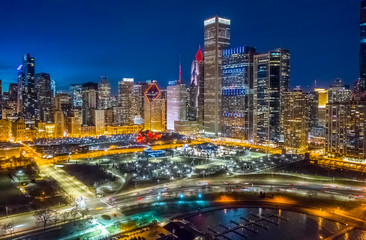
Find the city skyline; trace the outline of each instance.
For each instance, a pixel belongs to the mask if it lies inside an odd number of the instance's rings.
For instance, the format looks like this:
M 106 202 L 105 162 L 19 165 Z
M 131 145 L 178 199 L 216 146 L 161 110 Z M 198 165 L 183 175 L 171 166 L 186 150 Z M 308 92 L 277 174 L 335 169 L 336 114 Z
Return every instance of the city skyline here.
M 203 46 L 203 21 L 216 14 L 231 19 L 232 34 L 231 47 L 246 45 L 255 46 L 259 52 L 264 52 L 280 47 L 288 48 L 292 52 L 291 69 L 291 89 L 300 84 L 305 89 L 313 88 L 315 79 L 319 87 L 328 87 L 337 76 L 349 85 L 356 81 L 358 76 L 359 32 L 358 24 L 360 16 L 351 13 L 359 11 L 359 2 L 345 3 L 338 1 L 321 1 L 317 4 L 313 3 L 290 3 L 286 0 L 282 0 L 278 5 L 265 1 L 257 3 L 233 3 L 228 6 L 222 3 L 216 3 L 211 6 L 203 8 L 201 3 L 195 9 L 187 9 L 191 18 L 184 18 L 181 11 L 177 16 L 166 10 L 170 8 L 174 9 L 174 4 L 166 4 L 162 7 L 160 16 L 154 16 L 153 21 L 148 21 L 153 13 L 143 16 L 144 8 L 140 9 L 138 14 L 131 16 L 136 7 L 132 4 L 125 6 L 125 9 L 131 9 L 132 13 L 118 14 L 118 4 L 112 11 L 112 4 L 105 4 L 100 10 L 98 3 L 92 2 L 87 6 L 77 2 L 73 12 L 67 13 L 68 19 L 57 19 L 55 7 L 62 9 L 69 5 L 58 3 L 53 6 L 40 2 L 34 6 L 24 3 L 22 7 L 17 7 L 20 17 L 16 19 L 12 16 L 6 17 L 6 8 L 10 12 L 13 6 L 3 4 L 1 17 L 6 18 L 9 24 L 3 28 L 3 34 L 9 37 L 0 39 L 3 56 L 1 60 L 0 75 L 4 85 L 3 90 L 7 91 L 9 82 L 16 82 L 16 67 L 21 64 L 21 56 L 28 51 L 36 60 L 36 73 L 47 72 L 56 82 L 58 90 L 67 90 L 71 83 L 98 82 L 101 76 L 108 76 L 113 86 L 124 77 L 134 77 L 138 83 L 150 79 L 157 80 L 162 87 L 167 86 L 167 82 L 178 78 L 179 55 L 182 55 L 182 77 L 185 84 L 189 83 L 191 62 L 199 45 Z M 260 8 L 262 13 L 271 18 L 277 16 L 274 23 L 282 26 L 285 32 L 269 30 L 273 27 L 266 25 L 263 19 L 250 20 L 251 10 L 243 17 L 231 6 L 236 4 L 251 9 Z M 17 28 L 22 19 L 37 13 L 47 7 L 48 11 L 43 18 L 49 22 L 32 17 L 30 29 Z M 165 26 L 174 25 L 176 29 L 167 34 L 159 34 L 165 30 L 156 26 Z M 100 18 L 88 23 L 90 13 L 97 13 L 104 10 Z M 72 25 L 72 20 L 77 20 L 75 14 L 79 11 L 84 18 L 77 21 Z M 324 53 L 316 58 L 312 58 L 311 51 Z M 20 32 L 28 34 L 26 38 L 17 37 Z M 81 25 L 80 32 L 70 32 Z M 178 7 L 187 8 L 188 2 Z M 312 16 L 311 21 L 303 16 Z M 120 26 L 121 31 L 116 31 L 116 26 Z M 272 12 L 286 12 L 283 14 L 276 14 Z M 56 18 L 51 18 L 52 14 L 56 14 Z M 174 21 L 166 21 L 168 17 Z M 61 42 L 66 44 L 60 48 Z M 300 6 L 302 12 L 297 12 Z M 26 7 L 30 12 L 24 12 Z M 319 11 L 324 14 L 318 16 Z M 297 26 L 292 19 L 296 19 Z M 329 39 L 338 39 L 330 42 Z M 18 30 L 14 35 L 14 29 Z

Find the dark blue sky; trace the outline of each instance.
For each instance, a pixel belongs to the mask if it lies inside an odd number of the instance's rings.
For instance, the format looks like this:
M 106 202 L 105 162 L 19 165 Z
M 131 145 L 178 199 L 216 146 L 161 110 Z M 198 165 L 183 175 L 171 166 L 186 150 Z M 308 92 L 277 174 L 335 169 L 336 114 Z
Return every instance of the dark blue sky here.
M 136 82 L 151 79 L 158 80 L 160 86 L 165 86 L 167 82 L 178 77 L 179 54 L 182 54 L 182 74 L 184 82 L 189 83 L 191 62 L 199 45 L 203 45 L 203 21 L 216 14 L 231 19 L 231 46 L 247 45 L 256 47 L 258 51 L 262 52 L 279 47 L 291 49 L 291 86 L 301 85 L 306 88 L 312 87 L 315 79 L 320 86 L 327 87 L 335 78 L 340 77 L 347 83 L 353 83 L 358 76 L 359 26 L 359 0 L 241 0 L 221 1 L 215 0 L 185 1 L 157 1 L 63 0 L 0 0 L 0 77 L 5 83 L 16 82 L 16 67 L 21 63 L 22 55 L 28 51 L 36 59 L 36 72 L 48 72 L 56 81 L 58 89 L 68 89 L 69 84 L 91 81 L 98 82 L 101 74 L 109 77 L 115 90 L 118 82 L 122 77 L 134 77 Z

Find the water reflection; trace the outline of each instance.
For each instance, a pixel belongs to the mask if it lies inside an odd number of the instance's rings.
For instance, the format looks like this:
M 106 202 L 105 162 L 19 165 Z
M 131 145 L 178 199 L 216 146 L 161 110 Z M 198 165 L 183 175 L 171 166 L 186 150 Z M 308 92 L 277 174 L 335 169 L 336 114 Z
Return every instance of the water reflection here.
M 256 220 L 256 216 L 264 215 L 268 216 L 275 215 L 290 221 L 288 221 L 278 218 L 271 217 L 272 224 L 270 221 L 263 221 L 257 222 L 264 227 L 253 225 L 247 225 L 247 229 L 241 228 L 237 229 L 237 233 L 232 232 L 224 235 L 232 240 L 243 239 L 240 235 L 241 234 L 247 235 L 248 239 L 256 240 L 279 239 L 283 239 L 290 240 L 294 239 L 299 240 L 305 240 L 324 239 L 340 231 L 346 227 L 344 224 L 327 220 L 320 217 L 311 216 L 304 214 L 286 211 L 269 209 L 255 208 L 237 208 L 235 209 L 226 209 L 203 213 L 189 218 L 188 220 L 192 222 L 198 229 L 208 232 L 210 228 L 218 232 L 223 232 L 225 227 L 230 228 L 236 227 L 238 223 L 243 224 L 247 223 L 245 219 Z M 366 235 L 365 231 L 355 229 L 350 232 L 336 239 L 338 240 L 366 240 Z M 278 221 L 278 225 L 274 224 Z

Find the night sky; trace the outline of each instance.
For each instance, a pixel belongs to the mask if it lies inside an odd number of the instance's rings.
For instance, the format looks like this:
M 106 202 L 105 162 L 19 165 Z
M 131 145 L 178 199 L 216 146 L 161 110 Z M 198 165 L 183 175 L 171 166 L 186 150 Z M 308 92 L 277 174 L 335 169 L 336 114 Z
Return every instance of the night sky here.
M 181 0 L 151 1 L 69 0 L 0 0 L 0 77 L 5 83 L 5 91 L 9 82 L 16 82 L 16 68 L 21 62 L 23 54 L 28 52 L 36 59 L 36 72 L 48 72 L 56 82 L 58 90 L 67 90 L 70 84 L 91 81 L 98 82 L 101 75 L 109 76 L 116 95 L 117 82 L 123 77 L 135 77 L 135 82 L 156 79 L 163 88 L 168 81 L 177 79 L 178 75 L 179 56 L 181 53 L 183 82 L 189 83 L 191 63 L 199 45 L 203 45 L 203 20 L 217 15 L 231 19 L 231 47 L 247 45 L 256 47 L 259 53 L 280 47 L 291 49 L 291 87 L 299 85 L 307 89 L 314 86 L 314 79 L 318 81 L 318 86 L 326 87 L 338 76 L 350 84 L 357 80 L 359 69 L 358 65 L 359 43 L 359 0 L 258 0 L 218 1 L 206 0 L 195 1 Z

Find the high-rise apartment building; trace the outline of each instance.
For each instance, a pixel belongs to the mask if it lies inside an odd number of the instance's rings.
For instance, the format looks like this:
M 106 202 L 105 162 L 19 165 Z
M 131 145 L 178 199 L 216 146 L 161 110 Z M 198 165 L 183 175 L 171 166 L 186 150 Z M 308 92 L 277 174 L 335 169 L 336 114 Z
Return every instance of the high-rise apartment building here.
M 320 88 L 316 88 L 307 94 L 307 115 L 309 131 L 309 144 L 316 146 L 324 146 L 325 142 L 325 137 L 326 115 L 326 105 L 328 102 L 328 90 Z
M 167 87 L 167 129 L 173 131 L 174 131 L 174 122 L 177 121 L 182 121 L 186 120 L 187 116 L 187 92 L 186 88 L 184 84 L 180 84 L 178 80 L 177 84 L 173 85 Z
M 366 0 L 361 0 L 360 13 L 360 51 L 359 58 L 360 78 L 360 90 L 362 91 L 366 91 Z
M 336 157 L 344 157 L 354 159 L 366 159 L 366 143 L 365 139 L 366 133 L 366 121 L 365 117 L 366 113 L 366 103 L 365 99 L 357 101 L 353 100 L 346 102 L 332 102 L 327 105 L 326 143 L 326 152 L 329 156 Z
M 207 134 L 217 136 L 220 134 L 220 124 L 221 102 L 221 77 L 222 51 L 230 46 L 230 20 L 216 16 L 204 21 L 204 95 L 204 132 Z
M 223 50 L 222 60 L 222 84 L 221 117 L 221 133 L 223 137 L 238 138 L 247 140 L 252 139 L 253 125 L 253 58 L 256 51 L 255 48 L 245 46 Z
M 35 59 L 28 54 L 23 55 L 23 64 L 18 67 L 18 111 L 24 118 L 26 122 L 33 122 L 39 119 L 38 99 L 37 97 L 35 77 Z
M 123 78 L 122 81 L 118 81 L 118 98 L 119 106 L 121 110 L 119 114 L 118 119 L 120 119 L 120 124 L 123 125 L 132 125 L 134 121 L 133 122 L 136 110 L 135 108 L 134 83 L 134 79 L 132 78 Z
M 36 91 L 38 100 L 40 121 L 44 122 L 48 122 L 53 120 L 52 106 L 52 102 L 53 94 L 51 87 L 51 79 L 49 74 L 47 73 L 38 73 L 35 75 L 36 81 Z
M 191 70 L 191 77 L 189 91 L 189 100 L 187 114 L 187 121 L 197 121 L 202 128 L 203 124 L 203 110 L 204 100 L 203 96 L 204 86 L 204 66 L 203 57 L 200 46 L 192 63 Z
M 15 117 L 17 114 L 17 102 L 18 92 L 17 94 L 18 89 L 18 85 L 14 83 L 11 83 L 9 86 L 8 92 L 4 92 L 3 95 L 2 119 L 6 119 L 9 117 Z
M 342 102 L 346 102 L 350 100 L 351 100 L 352 95 L 352 91 L 351 91 L 349 86 L 348 85 L 344 85 L 341 79 L 337 78 L 331 86 L 329 87 L 328 92 L 328 101 L 329 103 Z
M 145 97 L 144 101 L 144 129 L 148 130 L 157 131 L 166 131 L 166 99 L 164 99 L 160 90 L 155 82 L 149 84 L 149 88 L 144 93 Z
M 110 83 L 107 77 L 103 76 L 102 76 L 99 83 L 98 90 L 98 109 L 103 110 L 111 108 L 111 88 Z
M 304 93 L 298 88 L 291 92 L 282 92 L 282 123 L 284 135 L 284 147 L 294 152 L 307 150 L 308 142 L 308 129 L 307 106 L 307 94 Z
M 282 132 L 280 123 L 281 121 L 281 93 L 285 92 L 289 90 L 290 66 L 290 51 L 285 49 L 279 49 L 261 54 L 254 55 L 254 69 L 253 100 L 254 115 L 253 128 L 253 143 L 261 145 L 276 145 L 283 140 Z
M 81 109 L 83 105 L 82 87 L 82 85 L 80 84 L 72 84 L 69 89 L 69 92 L 71 96 L 72 102 L 72 108 L 77 109 Z
M 90 82 L 82 84 L 82 121 L 84 125 L 92 125 L 91 119 L 92 115 L 91 116 L 92 112 L 93 109 L 97 109 L 98 89 L 98 84 Z

